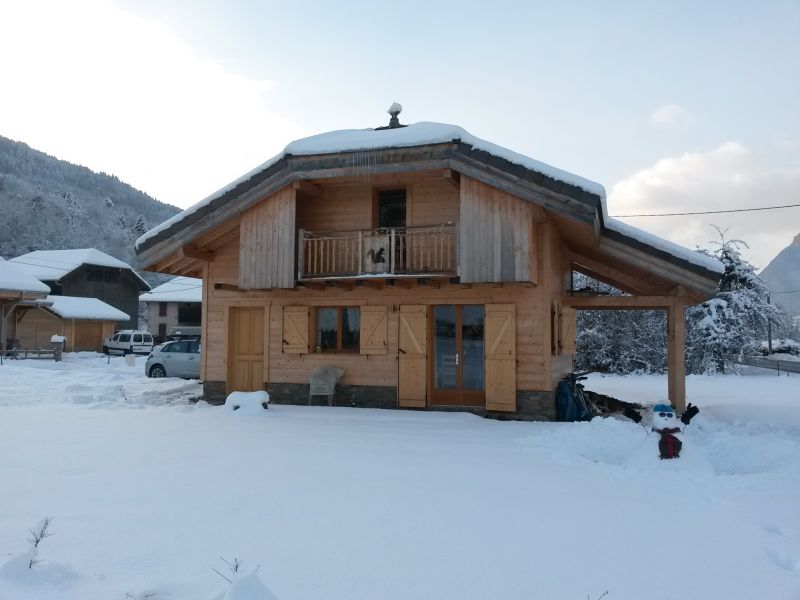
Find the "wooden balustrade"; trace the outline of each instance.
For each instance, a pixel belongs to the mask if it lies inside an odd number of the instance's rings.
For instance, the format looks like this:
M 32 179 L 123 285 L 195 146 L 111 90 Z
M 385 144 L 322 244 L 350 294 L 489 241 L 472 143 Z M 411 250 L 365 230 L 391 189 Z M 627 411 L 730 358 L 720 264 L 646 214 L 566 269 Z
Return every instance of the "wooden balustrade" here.
M 298 233 L 298 280 L 337 277 L 383 276 L 425 274 L 454 274 L 457 268 L 456 224 L 363 230 L 339 232 L 314 232 L 301 229 Z

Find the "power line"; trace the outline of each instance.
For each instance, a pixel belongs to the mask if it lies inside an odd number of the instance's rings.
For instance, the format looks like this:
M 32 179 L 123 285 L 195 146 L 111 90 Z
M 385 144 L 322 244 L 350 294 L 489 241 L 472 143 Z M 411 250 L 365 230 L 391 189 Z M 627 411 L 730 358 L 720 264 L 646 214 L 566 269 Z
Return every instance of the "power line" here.
M 800 289 L 796 289 L 798 290 L 782 291 L 773 291 L 770 293 L 775 294 L 786 294 L 799 293 L 800 291 Z
M 800 207 L 800 204 L 792 204 L 788 205 L 753 208 L 707 211 L 700 211 L 676 213 L 661 213 L 639 214 L 617 215 L 609 215 L 613 218 L 644 217 L 686 216 L 691 215 L 717 214 L 726 213 L 747 212 L 779 209 Z

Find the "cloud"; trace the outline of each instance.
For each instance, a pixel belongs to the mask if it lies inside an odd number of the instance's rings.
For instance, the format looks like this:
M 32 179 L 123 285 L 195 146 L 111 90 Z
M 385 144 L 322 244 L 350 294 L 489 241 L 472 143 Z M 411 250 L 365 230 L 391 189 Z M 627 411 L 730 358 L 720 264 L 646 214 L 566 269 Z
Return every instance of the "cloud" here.
M 5 93 L 0 94 L 0 133 L 67 160 L 114 174 L 163 201 L 185 206 L 195 202 L 272 156 L 301 132 L 299 127 L 269 110 L 270 81 L 249 78 L 201 56 L 160 22 L 143 19 L 102 0 L 2 3 L 4 30 L 0 40 L 0 78 Z
M 738 142 L 727 142 L 710 151 L 687 153 L 675 158 L 665 158 L 615 184 L 609 193 L 608 210 L 610 215 L 687 212 L 736 209 L 793 204 L 797 204 L 800 197 L 800 168 L 770 168 L 764 166 L 757 155 Z M 751 248 L 745 255 L 756 267 L 762 268 L 800 232 L 800 207 L 778 210 L 670 217 L 626 218 L 621 220 L 691 248 L 707 245 L 718 236 L 710 224 L 729 229 L 727 236 L 744 240 Z
M 681 130 L 686 129 L 694 123 L 694 117 L 691 112 L 681 105 L 675 104 L 668 104 L 658 107 L 650 116 L 650 120 L 652 124 L 662 129 L 671 130 Z

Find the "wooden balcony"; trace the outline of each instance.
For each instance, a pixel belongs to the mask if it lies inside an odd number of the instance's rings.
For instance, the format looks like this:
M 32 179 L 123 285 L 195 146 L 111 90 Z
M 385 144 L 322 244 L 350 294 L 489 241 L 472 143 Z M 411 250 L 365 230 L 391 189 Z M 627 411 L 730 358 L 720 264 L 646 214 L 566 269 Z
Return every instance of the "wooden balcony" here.
M 457 270 L 456 224 L 445 225 L 332 232 L 315 232 L 301 229 L 298 233 L 298 281 L 307 280 L 341 278 L 449 275 L 454 276 Z

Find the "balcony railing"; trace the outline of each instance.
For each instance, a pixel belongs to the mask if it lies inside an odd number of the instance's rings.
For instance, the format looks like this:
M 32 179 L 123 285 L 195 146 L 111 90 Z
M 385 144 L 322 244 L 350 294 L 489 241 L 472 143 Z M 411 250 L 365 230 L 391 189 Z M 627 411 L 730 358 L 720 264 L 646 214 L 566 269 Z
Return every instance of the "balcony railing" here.
M 301 229 L 298 233 L 298 280 L 336 277 L 389 276 L 401 275 L 456 274 L 456 224 L 432 226 L 391 228 L 337 232 L 315 232 Z

